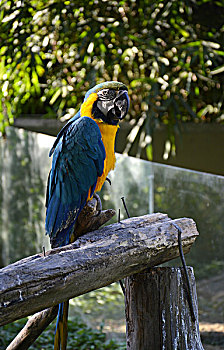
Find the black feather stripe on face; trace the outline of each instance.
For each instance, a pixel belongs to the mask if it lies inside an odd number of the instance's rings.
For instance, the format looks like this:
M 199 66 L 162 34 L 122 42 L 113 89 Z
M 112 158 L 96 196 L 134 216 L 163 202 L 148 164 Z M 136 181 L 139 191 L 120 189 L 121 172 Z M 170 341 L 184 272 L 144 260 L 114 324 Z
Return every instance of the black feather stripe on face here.
M 112 99 L 116 98 L 116 91 L 113 89 L 104 89 L 102 90 L 97 93 L 98 97 L 98 99 L 103 101 L 106 100 L 104 101 L 114 100 Z

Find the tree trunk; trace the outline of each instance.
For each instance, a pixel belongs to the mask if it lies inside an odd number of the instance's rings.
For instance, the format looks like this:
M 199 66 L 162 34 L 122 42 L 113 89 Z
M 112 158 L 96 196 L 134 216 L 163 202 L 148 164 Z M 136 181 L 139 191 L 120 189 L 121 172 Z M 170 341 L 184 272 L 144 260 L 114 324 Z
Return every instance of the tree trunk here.
M 199 329 L 197 300 L 196 287 L 193 268 L 188 267 L 188 271 L 193 298 L 194 312 L 197 320 L 193 321 L 188 301 L 185 285 L 184 277 L 182 268 L 162 267 L 155 267 L 126 278 L 125 283 L 126 289 L 125 302 L 126 306 L 127 346 L 127 350 L 199 350 L 203 350 L 200 338 Z

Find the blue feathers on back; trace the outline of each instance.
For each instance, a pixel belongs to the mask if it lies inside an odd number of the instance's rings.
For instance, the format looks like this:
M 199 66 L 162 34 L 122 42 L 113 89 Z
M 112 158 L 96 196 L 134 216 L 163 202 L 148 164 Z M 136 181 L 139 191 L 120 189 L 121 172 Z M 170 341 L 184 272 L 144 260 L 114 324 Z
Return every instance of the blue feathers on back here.
M 101 138 L 101 134 L 98 126 L 95 121 L 88 117 L 80 117 L 79 113 L 69 121 L 59 134 L 50 152 L 50 157 L 53 153 L 52 168 L 49 176 L 46 203 L 47 210 L 46 215 L 46 221 L 45 225 L 47 234 L 49 234 L 51 241 L 53 247 L 63 246 L 69 243 L 69 239 L 72 233 L 74 224 L 78 215 L 86 203 L 88 196 L 90 190 L 93 195 L 98 177 L 102 175 L 104 166 L 105 155 L 105 149 Z

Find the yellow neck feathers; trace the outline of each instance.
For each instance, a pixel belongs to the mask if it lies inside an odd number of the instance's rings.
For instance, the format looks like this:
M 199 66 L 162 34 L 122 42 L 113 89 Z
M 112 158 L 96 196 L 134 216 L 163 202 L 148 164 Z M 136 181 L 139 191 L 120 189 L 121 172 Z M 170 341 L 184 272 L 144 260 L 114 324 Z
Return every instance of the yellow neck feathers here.
M 88 117 L 93 118 L 92 115 L 92 108 L 94 103 L 97 99 L 98 96 L 97 93 L 92 93 L 88 98 L 81 106 L 81 116 L 85 116 Z
M 112 125 L 104 123 L 102 120 L 93 119 L 95 118 L 92 115 L 92 109 L 93 103 L 97 100 L 97 96 L 98 97 L 96 93 L 92 93 L 84 103 L 82 104 L 81 109 L 81 116 L 86 116 L 91 118 L 96 122 L 99 127 L 102 136 L 102 140 L 105 148 L 106 154 L 106 158 L 104 162 L 104 170 L 102 176 L 98 178 L 95 192 L 100 191 L 102 186 L 105 181 L 108 174 L 110 170 L 114 169 L 116 160 L 114 152 L 115 146 L 115 139 L 117 131 L 119 127 L 118 125 Z

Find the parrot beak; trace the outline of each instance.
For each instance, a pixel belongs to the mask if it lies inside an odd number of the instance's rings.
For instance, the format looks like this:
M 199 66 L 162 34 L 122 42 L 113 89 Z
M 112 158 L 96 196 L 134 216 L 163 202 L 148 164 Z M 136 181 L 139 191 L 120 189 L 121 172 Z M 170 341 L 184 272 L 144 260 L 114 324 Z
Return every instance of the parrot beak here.
M 129 107 L 129 99 L 127 90 L 122 89 L 117 91 L 112 89 L 104 89 L 98 92 L 98 100 L 94 103 L 92 111 L 95 118 L 100 119 L 106 123 L 113 125 L 117 125 L 120 120 L 124 119 L 128 111 Z
M 116 97 L 113 101 L 113 102 L 112 106 L 108 109 L 107 116 L 111 121 L 113 121 L 117 122 L 123 119 L 124 119 L 127 114 L 129 107 L 129 98 L 127 92 L 128 91 L 122 90 L 120 91 L 119 91 Z
M 115 113 L 118 119 L 123 120 L 126 115 L 128 111 L 129 107 L 129 100 L 128 95 L 126 91 L 119 91 L 118 95 L 115 100 L 114 103 Z

